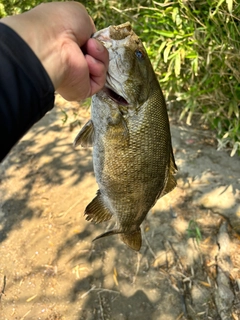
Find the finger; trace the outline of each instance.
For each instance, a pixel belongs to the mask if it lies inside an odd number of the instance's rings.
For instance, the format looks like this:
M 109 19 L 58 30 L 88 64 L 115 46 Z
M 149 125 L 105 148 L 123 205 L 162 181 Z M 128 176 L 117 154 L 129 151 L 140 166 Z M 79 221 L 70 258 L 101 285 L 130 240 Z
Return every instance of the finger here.
M 93 32 L 94 34 L 97 30 L 94 23 L 93 18 L 92 20 L 91 16 L 89 16 L 92 26 Z
M 90 74 L 88 64 L 82 52 L 76 43 L 70 41 L 66 46 L 61 55 L 61 59 L 66 67 L 66 71 L 64 76 L 62 80 L 56 88 L 57 91 L 67 100 L 80 100 L 84 99 L 90 95 L 91 91 Z
M 105 84 L 106 80 L 107 69 L 104 63 L 96 59 L 89 55 L 86 55 L 85 58 L 87 62 L 89 70 L 90 77 L 91 95 L 95 94 L 96 93 L 102 89 Z
M 65 2 L 66 6 L 68 4 L 73 7 L 72 8 L 75 14 L 71 16 L 69 20 L 73 31 L 77 41 L 80 47 L 90 38 L 92 34 L 96 32 L 96 28 L 92 18 L 89 16 L 86 9 L 81 3 L 77 2 Z M 84 24 L 84 28 L 82 27 Z
M 45 17 L 43 23 L 50 26 L 49 29 L 53 29 L 53 24 L 57 35 L 65 31 L 69 36 L 74 35 L 74 41 L 76 41 L 80 47 L 87 41 L 96 30 L 95 26 L 85 7 L 81 3 L 72 1 L 67 1 L 65 2 L 58 2 L 42 3 L 30 11 L 32 12 L 36 12 L 36 17 Z M 54 19 L 47 19 L 51 14 Z M 52 24 L 52 20 L 55 22 L 56 19 L 56 23 Z M 61 24 L 57 23 L 61 20 Z
M 88 40 L 83 47 L 83 51 L 87 54 L 100 61 L 105 65 L 106 69 L 108 68 L 109 60 L 109 54 L 107 50 L 98 40 L 92 38 Z

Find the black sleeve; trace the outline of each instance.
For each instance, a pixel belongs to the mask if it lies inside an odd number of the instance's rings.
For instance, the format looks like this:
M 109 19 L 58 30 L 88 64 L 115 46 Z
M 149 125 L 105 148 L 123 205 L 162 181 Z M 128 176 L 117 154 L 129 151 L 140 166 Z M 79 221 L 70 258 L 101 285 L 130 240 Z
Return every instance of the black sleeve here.
M 52 82 L 40 61 L 31 49 L 21 37 L 13 30 L 0 22 L 0 161 L 4 158 L 17 141 L 25 134 L 30 127 L 44 116 L 46 112 L 52 109 L 54 105 L 54 88 Z

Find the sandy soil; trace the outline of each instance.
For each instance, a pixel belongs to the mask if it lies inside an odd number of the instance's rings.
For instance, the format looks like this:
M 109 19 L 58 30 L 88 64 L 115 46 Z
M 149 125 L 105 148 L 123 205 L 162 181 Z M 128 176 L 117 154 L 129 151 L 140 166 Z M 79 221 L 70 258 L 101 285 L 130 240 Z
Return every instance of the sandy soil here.
M 88 111 L 84 109 L 79 110 L 77 103 L 67 103 L 58 97 L 57 102 L 58 107 L 43 118 L 14 148 L 0 166 L 0 319 L 89 320 L 130 320 L 223 319 L 240 319 L 240 160 L 237 156 L 230 158 L 227 152 L 217 152 L 214 138 L 212 133 L 201 128 L 196 129 L 177 123 L 170 114 L 174 151 L 179 171 L 177 176 L 178 186 L 173 192 L 158 201 L 143 224 L 143 246 L 139 253 L 134 252 L 121 243 L 117 236 L 102 239 L 92 243 L 92 240 L 109 226 L 107 222 L 97 226 L 84 220 L 83 214 L 84 209 L 94 196 L 97 188 L 92 168 L 91 149 L 73 149 L 72 142 L 79 129 L 70 125 L 78 118 L 83 125 L 89 117 Z M 62 124 L 63 114 L 61 110 L 62 105 L 68 112 L 69 118 L 66 124 Z

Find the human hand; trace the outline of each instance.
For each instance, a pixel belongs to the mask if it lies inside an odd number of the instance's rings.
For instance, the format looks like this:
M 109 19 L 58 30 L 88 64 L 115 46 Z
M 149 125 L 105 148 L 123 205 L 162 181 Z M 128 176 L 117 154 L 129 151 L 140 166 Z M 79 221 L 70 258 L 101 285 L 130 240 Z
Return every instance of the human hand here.
M 54 2 L 52 3 L 44 3 L 25 13 L 18 15 L 8 17 L 1 20 L 1 22 L 6 24 L 21 36 L 31 48 L 40 60 L 51 79 L 56 90 L 67 100 L 82 100 L 96 93 L 104 86 L 106 78 L 106 74 L 108 66 L 108 53 L 102 44 L 95 39 L 91 39 L 91 35 L 96 31 L 94 24 L 83 5 L 76 2 Z

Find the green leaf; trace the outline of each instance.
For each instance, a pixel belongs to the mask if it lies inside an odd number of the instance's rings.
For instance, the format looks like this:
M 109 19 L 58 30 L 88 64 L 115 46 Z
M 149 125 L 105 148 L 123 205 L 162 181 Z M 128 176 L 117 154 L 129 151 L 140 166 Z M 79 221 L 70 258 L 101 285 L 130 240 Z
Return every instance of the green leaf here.
M 236 141 L 238 142 L 235 142 L 232 150 L 230 156 L 233 157 L 238 149 L 239 148 L 240 150 L 240 142 Z
M 163 41 L 160 46 L 158 50 L 159 55 L 160 54 L 166 45 L 167 41 Z
M 217 12 L 218 12 L 219 8 L 222 4 L 224 1 L 225 0 L 219 0 L 219 1 L 214 12 L 211 14 L 210 13 L 210 17 L 212 17 L 212 19 Z
M 175 36 L 175 34 L 173 32 L 165 30 L 155 30 L 156 33 L 165 37 L 172 38 L 176 37 Z
M 198 55 L 192 62 L 192 68 L 193 72 L 197 77 L 198 73 Z
M 167 63 L 169 54 L 173 45 L 173 42 L 172 42 L 168 43 L 168 44 L 165 49 L 163 53 L 164 61 L 164 63 Z
M 232 13 L 233 5 L 233 1 L 231 0 L 226 0 L 227 6 L 228 6 L 228 10 L 230 14 Z
M 227 132 L 223 135 L 222 139 L 226 139 L 229 135 L 229 132 Z
M 185 57 L 189 59 L 192 59 L 197 58 L 198 54 L 194 51 L 188 52 L 190 51 L 188 51 Z
M 180 75 L 181 67 L 181 54 L 179 49 L 175 57 L 175 61 L 174 70 L 176 76 L 178 77 Z
M 199 240 L 202 240 L 202 237 L 201 232 L 199 228 L 200 227 L 196 227 L 196 231 L 197 237 Z

